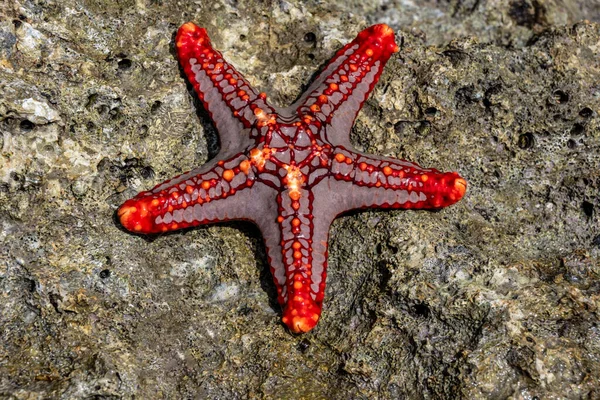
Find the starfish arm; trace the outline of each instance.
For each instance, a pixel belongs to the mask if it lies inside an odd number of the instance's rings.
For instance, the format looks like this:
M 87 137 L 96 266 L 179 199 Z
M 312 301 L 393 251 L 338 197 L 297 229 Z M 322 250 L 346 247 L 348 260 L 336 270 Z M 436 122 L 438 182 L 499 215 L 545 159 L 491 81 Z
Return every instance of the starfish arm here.
M 281 240 L 280 245 L 281 252 L 278 258 L 279 264 L 276 268 L 284 268 L 278 274 L 274 274 L 278 293 L 278 300 L 283 308 L 282 322 L 294 333 L 307 332 L 314 328 L 320 318 L 324 296 L 327 261 L 327 240 L 329 224 L 325 217 L 317 214 L 313 208 L 314 198 L 310 191 L 303 189 L 283 191 L 277 198 L 279 212 L 278 219 Z
M 395 42 L 393 29 L 384 24 L 378 24 L 370 27 L 360 32 L 354 40 L 339 50 L 301 98 L 290 107 L 291 111 L 295 111 L 298 115 L 318 121 L 317 124 L 325 125 L 325 139 L 334 145 L 349 145 L 349 133 L 357 114 L 378 80 L 386 63 L 392 54 L 398 51 L 398 47 Z
M 179 28 L 176 38 L 176 45 L 179 60 L 187 78 L 194 88 L 204 107 L 209 113 L 220 135 L 222 149 L 238 149 L 245 138 L 239 133 L 244 129 L 250 128 L 257 122 L 267 123 L 272 117 L 273 109 L 266 101 L 266 95 L 253 89 L 244 77 L 223 58 L 222 54 L 213 48 L 205 29 L 188 22 Z
M 125 202 L 117 211 L 122 226 L 131 231 L 145 234 L 171 231 L 216 221 L 239 219 L 252 220 L 253 215 L 258 215 L 253 210 L 259 202 L 265 200 L 264 196 L 267 191 L 262 189 L 265 185 L 261 184 L 255 186 L 256 170 L 247 156 L 241 154 L 228 160 L 216 162 L 188 172 L 158 185 L 149 191 L 141 192 L 135 197 Z
M 437 209 L 454 204 L 462 198 L 466 191 L 466 182 L 457 172 L 441 172 L 435 169 L 425 169 L 414 163 L 402 160 L 357 153 L 341 148 L 336 148 L 332 164 L 330 179 L 339 183 L 332 183 L 334 190 L 346 191 L 349 195 L 339 203 L 340 212 L 356 209 L 373 207 L 382 208 L 428 209 Z

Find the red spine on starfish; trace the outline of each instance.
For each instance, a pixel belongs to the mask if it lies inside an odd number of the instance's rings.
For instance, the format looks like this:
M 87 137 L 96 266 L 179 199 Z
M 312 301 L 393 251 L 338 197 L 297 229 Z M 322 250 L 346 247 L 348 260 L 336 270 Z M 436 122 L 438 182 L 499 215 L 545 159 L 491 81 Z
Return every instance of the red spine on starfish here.
M 258 93 L 212 46 L 205 30 L 187 22 L 178 31 L 176 42 L 179 59 L 186 75 L 213 120 L 221 138 L 221 149 L 216 158 L 205 165 L 162 183 L 124 203 L 118 212 L 121 224 L 130 231 L 147 234 L 169 231 L 225 220 L 250 220 L 257 224 L 264 237 L 270 266 L 283 310 L 282 322 L 294 333 L 310 331 L 320 319 L 326 280 L 328 231 L 331 222 L 339 214 L 353 209 L 372 208 L 439 209 L 459 201 L 466 192 L 466 181 L 455 172 L 445 173 L 432 169 L 425 169 L 411 162 L 361 153 L 353 149 L 349 139 L 351 127 L 358 112 L 379 78 L 387 61 L 398 50 L 392 29 L 382 23 L 361 31 L 356 39 L 339 50 L 299 100 L 287 108 L 279 108 L 268 104 L 265 93 Z

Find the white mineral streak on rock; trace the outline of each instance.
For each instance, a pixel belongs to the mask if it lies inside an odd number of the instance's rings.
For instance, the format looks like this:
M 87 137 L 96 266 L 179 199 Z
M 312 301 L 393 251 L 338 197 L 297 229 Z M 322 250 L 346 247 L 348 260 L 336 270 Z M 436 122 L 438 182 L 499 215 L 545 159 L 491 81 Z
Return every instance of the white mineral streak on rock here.
M 39 31 L 33 28 L 30 24 L 23 22 L 18 30 L 16 30 L 17 42 L 17 49 L 27 57 L 36 58 L 40 58 L 42 54 L 42 48 L 49 39 Z
M 30 121 L 37 125 L 41 125 L 53 122 L 61 121 L 59 113 L 48 105 L 47 103 L 33 99 L 34 98 L 23 99 L 20 105 L 21 109 L 20 114 L 26 117 Z

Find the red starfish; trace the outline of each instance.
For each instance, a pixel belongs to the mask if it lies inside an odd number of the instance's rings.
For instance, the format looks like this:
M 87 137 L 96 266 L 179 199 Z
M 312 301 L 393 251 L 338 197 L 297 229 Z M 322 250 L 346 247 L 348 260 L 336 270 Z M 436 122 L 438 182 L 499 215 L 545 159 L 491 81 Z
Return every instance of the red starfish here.
M 221 150 L 217 157 L 203 166 L 166 181 L 124 203 L 118 211 L 121 224 L 130 231 L 149 234 L 176 230 L 217 221 L 234 220 L 249 220 L 258 225 L 264 237 L 271 270 L 283 310 L 282 322 L 294 333 L 307 332 L 315 326 L 320 317 L 325 288 L 329 226 L 336 216 L 348 210 L 370 208 L 436 209 L 450 205 L 463 198 L 467 182 L 454 172 L 444 173 L 406 161 L 364 154 L 353 149 L 348 139 L 355 117 L 374 86 L 391 54 L 398 51 L 393 32 L 386 24 L 375 25 L 360 32 L 356 39 L 342 48 L 303 95 L 290 107 L 278 108 L 269 104 L 264 93 L 259 93 L 212 47 L 205 29 L 188 22 L 177 31 L 176 44 L 180 63 L 220 134 Z

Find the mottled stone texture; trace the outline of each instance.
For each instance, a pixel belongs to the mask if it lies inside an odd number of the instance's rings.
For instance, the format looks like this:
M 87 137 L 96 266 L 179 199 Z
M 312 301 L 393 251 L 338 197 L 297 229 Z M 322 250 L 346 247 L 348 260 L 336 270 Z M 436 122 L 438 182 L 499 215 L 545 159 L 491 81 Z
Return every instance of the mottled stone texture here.
M 600 24 L 600 0 L 547 0 L 351 1 L 336 5 L 313 1 L 73 1 L 9 0 L 0 3 L 0 399 L 154 398 L 507 399 L 600 398 L 600 216 Z M 327 303 L 318 327 L 308 335 L 292 336 L 281 324 L 259 230 L 242 222 L 216 225 L 145 240 L 122 231 L 113 219 L 116 206 L 136 193 L 211 158 L 218 148 L 218 136 L 189 90 L 174 58 L 173 37 L 178 26 L 189 19 L 208 29 L 216 47 L 276 103 L 289 104 L 333 53 L 369 23 L 382 22 L 397 30 L 401 51 L 393 57 L 353 128 L 352 142 L 363 150 L 460 172 L 471 184 L 462 202 L 440 212 L 363 212 L 337 219 L 331 230 Z

